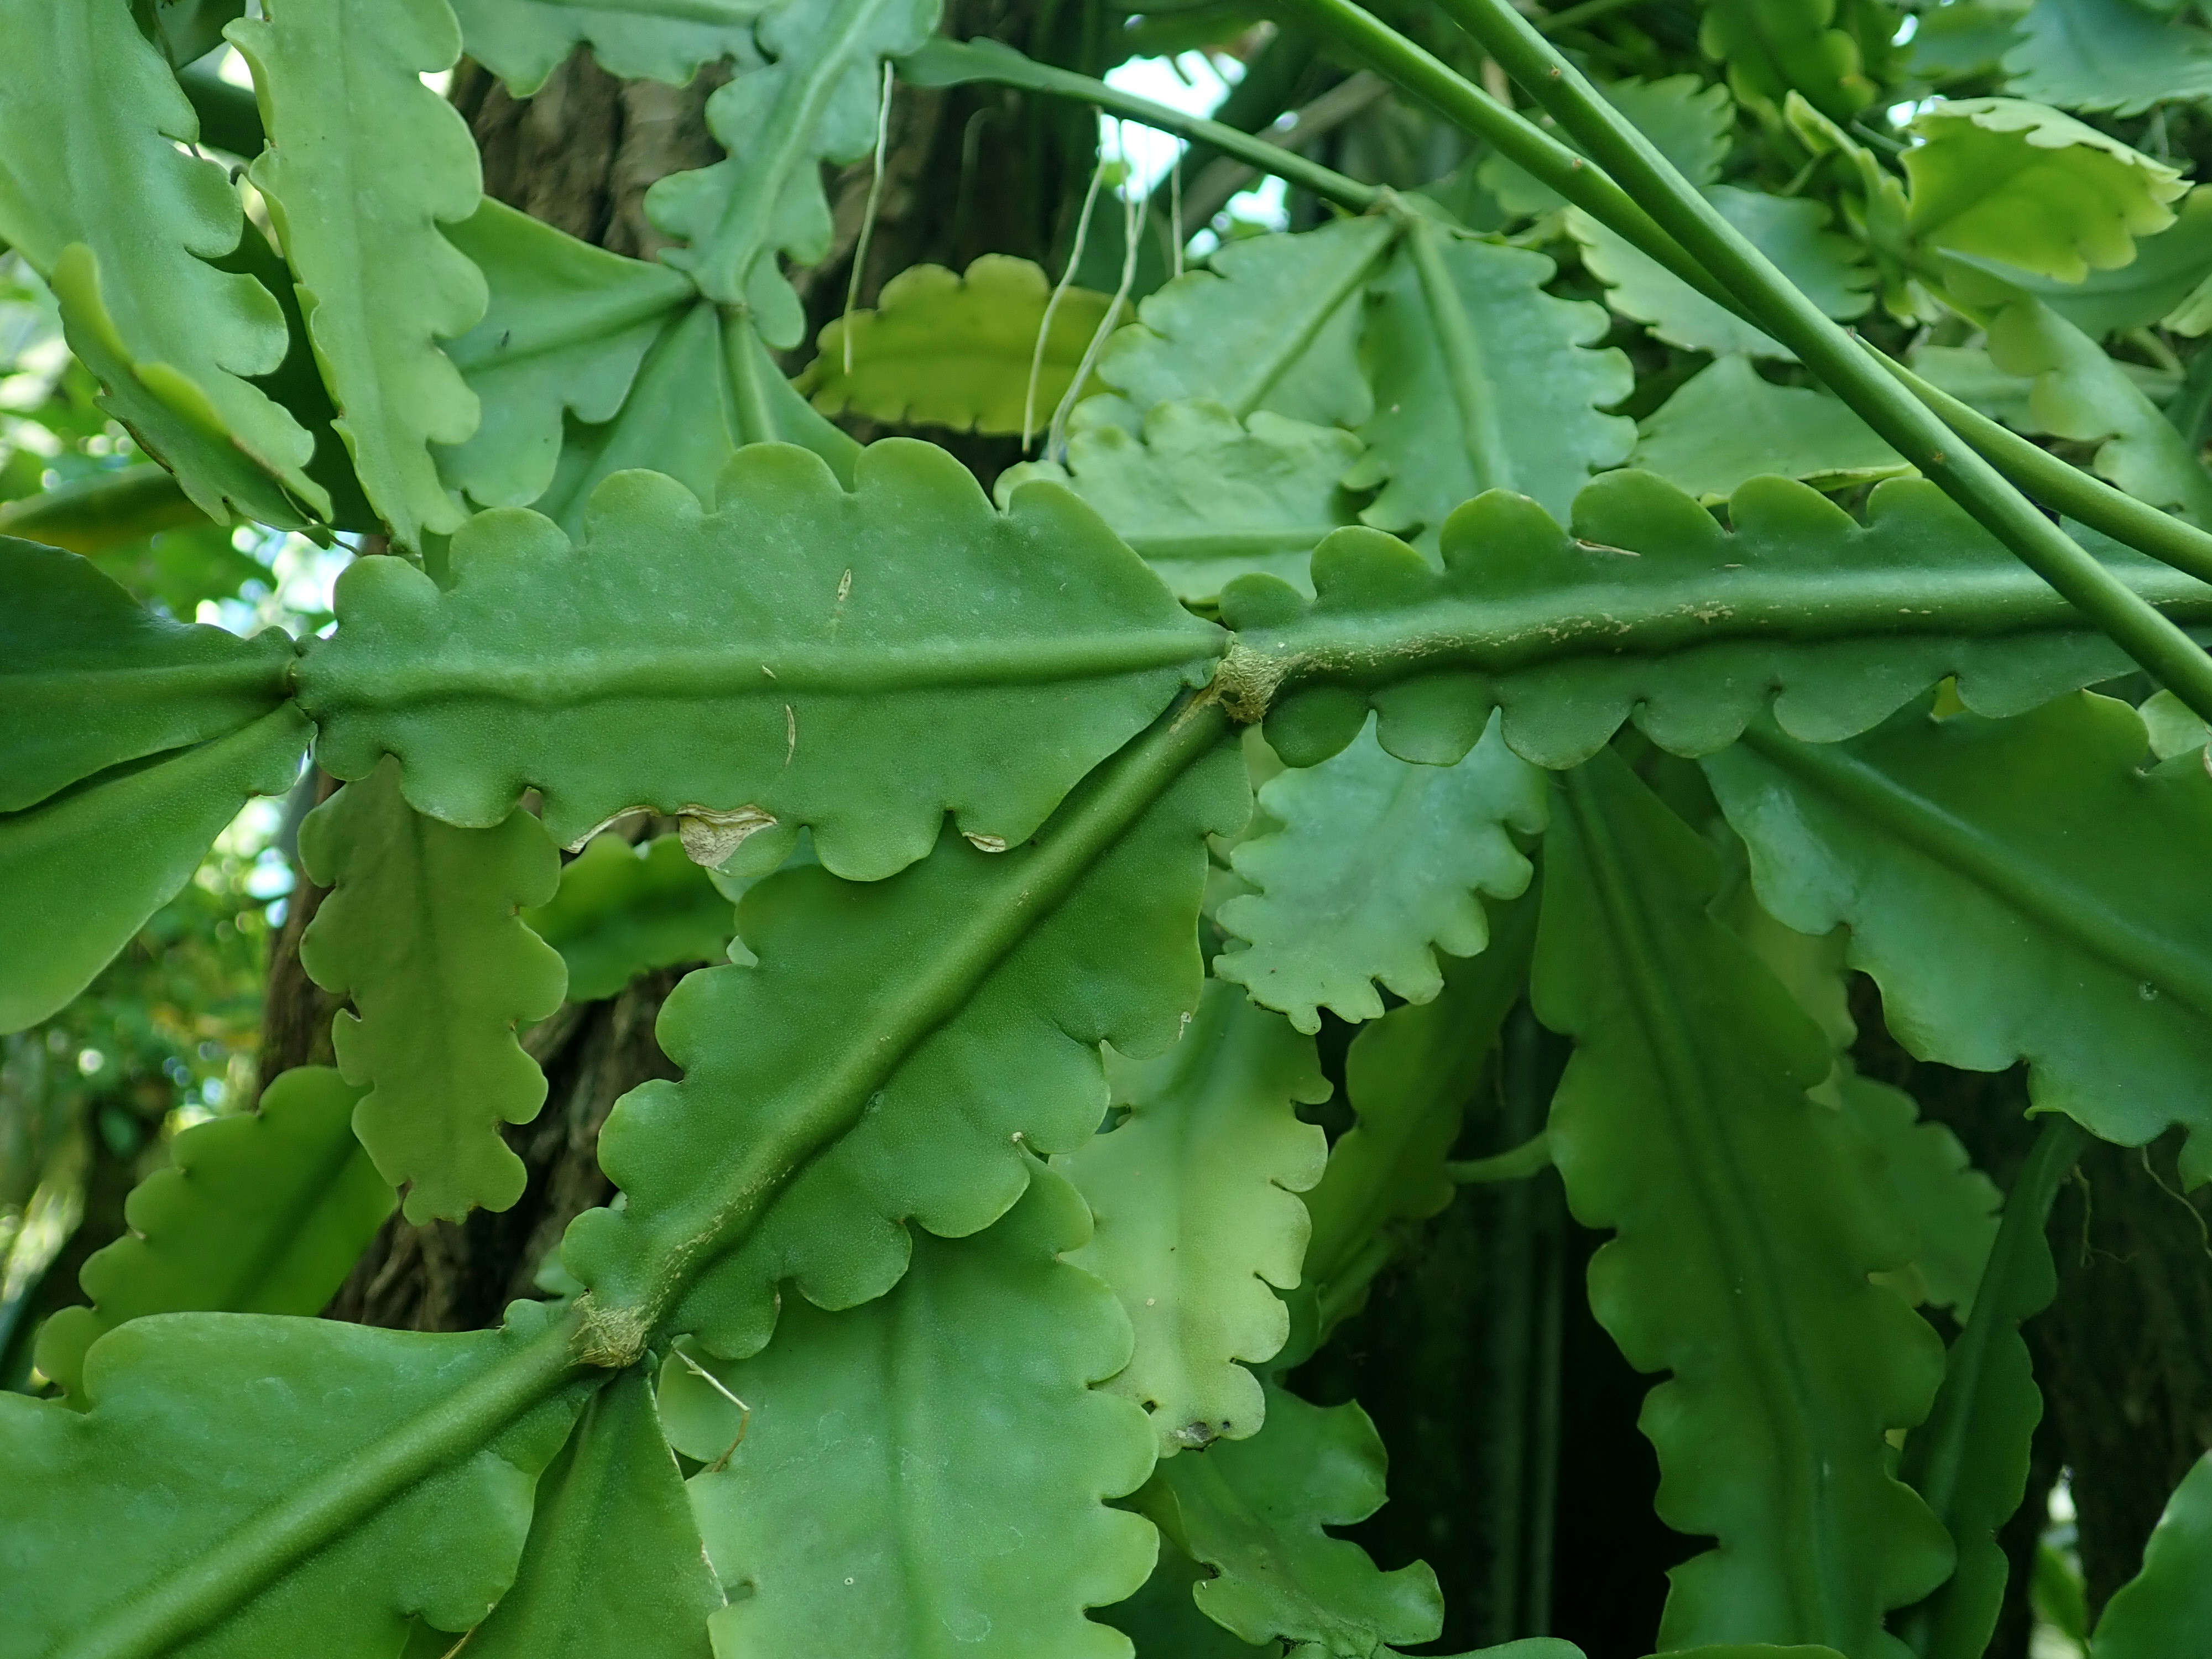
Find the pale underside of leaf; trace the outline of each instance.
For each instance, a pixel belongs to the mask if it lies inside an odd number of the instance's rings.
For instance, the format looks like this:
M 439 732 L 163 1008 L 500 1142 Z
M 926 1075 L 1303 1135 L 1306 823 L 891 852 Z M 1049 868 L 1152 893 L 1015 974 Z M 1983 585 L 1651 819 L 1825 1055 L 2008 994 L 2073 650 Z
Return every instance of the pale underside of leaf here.
M 1478 894 L 1510 900 L 1526 890 L 1532 867 L 1507 832 L 1539 836 L 1546 822 L 1547 793 L 1540 772 L 1506 747 L 1494 717 L 1482 740 L 1451 767 L 1413 765 L 1387 753 L 1369 732 L 1317 768 L 1287 770 L 1262 788 L 1258 805 L 1276 827 L 1244 840 L 1231 854 L 1234 869 L 1255 890 L 1223 905 L 1220 923 L 1238 942 L 1218 957 L 1214 970 L 1305 1031 L 1318 1030 L 1322 1006 L 1351 1021 L 1374 1019 L 1384 1012 L 1377 986 L 1413 1003 L 1430 1001 L 1443 986 L 1436 952 L 1467 957 L 1482 951 L 1489 933 Z
M 985 253 L 960 275 L 931 264 L 908 267 L 884 285 L 875 309 L 854 311 L 823 327 L 816 356 L 795 384 L 823 414 L 852 412 L 889 423 L 1006 435 L 1043 428 L 1066 396 L 1096 332 L 1110 321 L 1111 296 L 1070 286 L 1052 303 L 1052 285 L 1039 265 L 1008 256 Z M 1103 390 L 1093 379 L 1085 390 Z
M 349 1083 L 368 1090 L 354 1114 L 356 1130 L 386 1182 L 407 1187 L 406 1215 L 418 1224 L 434 1217 L 459 1219 L 476 1206 L 504 1210 L 522 1194 L 526 1170 L 499 1134 L 501 1123 L 529 1121 L 545 1100 L 546 1079 L 517 1040 L 517 1028 L 549 1015 L 561 1002 L 566 971 L 560 957 L 519 919 L 519 908 L 550 900 L 558 882 L 558 856 L 536 818 L 520 810 L 492 830 L 463 830 L 416 813 L 401 797 L 398 763 L 387 760 L 315 810 L 301 827 L 301 862 L 329 892 L 301 939 L 301 963 L 320 986 L 354 1005 L 338 1014 L 332 1035 L 339 1067 Z
M 1274 1291 L 1296 1286 L 1310 1223 L 1298 1194 L 1321 1178 L 1328 1147 L 1320 1127 L 1298 1121 L 1294 1107 L 1328 1098 L 1311 1042 L 1224 983 L 1212 981 L 1176 1046 L 1155 1060 L 1109 1063 L 1115 1102 L 1128 1109 L 1121 1122 L 1054 1161 L 1090 1204 L 1097 1229 L 1088 1243 L 1067 1259 L 1100 1276 L 1116 1293 L 1137 1334 L 1133 1357 L 1106 1388 L 1146 1407 L 1165 1455 L 1257 1431 L 1264 1412 L 1260 1382 L 1245 1366 L 1273 1358 L 1291 1330 L 1287 1310 Z

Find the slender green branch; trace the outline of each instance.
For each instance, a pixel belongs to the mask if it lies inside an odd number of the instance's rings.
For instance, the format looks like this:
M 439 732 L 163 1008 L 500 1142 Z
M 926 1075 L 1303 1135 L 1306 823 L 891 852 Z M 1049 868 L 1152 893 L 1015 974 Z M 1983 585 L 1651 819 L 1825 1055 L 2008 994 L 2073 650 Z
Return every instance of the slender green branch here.
M 1719 282 L 1678 242 L 1632 203 L 1626 215 L 1620 210 L 1627 198 L 1607 172 L 1573 153 L 1347 0 L 1281 0 L 1470 132 L 1487 139 L 1571 203 L 1627 239 L 1703 295 L 1757 326 L 1768 329 L 1768 320 Z M 2212 537 L 2150 507 L 1972 411 L 1860 342 L 1865 357 L 1882 365 L 2007 478 L 2058 509 L 2124 544 L 2196 575 L 2212 574 Z M 2087 581 L 2105 587 L 2108 609 L 2113 601 L 2109 587 L 2090 571 Z M 1531 69 L 1540 97 L 1549 75 Z M 1462 11 L 1474 0 L 1455 0 Z
M 1581 0 L 1581 3 L 1571 6 L 1559 12 L 1543 15 L 1532 19 L 1533 25 L 1543 34 L 1549 37 L 1576 28 L 1634 3 L 1638 0 Z
M 1457 1184 L 1468 1184 L 1509 1182 L 1525 1178 L 1553 1165 L 1547 1130 L 1540 1130 L 1526 1141 L 1503 1152 L 1478 1159 L 1449 1161 L 1443 1165 L 1446 1176 Z
M 2050 508 L 2066 514 L 2148 555 L 2202 580 L 2212 581 L 2212 534 L 2130 495 L 2055 455 L 1930 384 L 1884 354 L 1875 359 L 2010 479 Z
M 1357 213 L 1375 207 L 1385 193 L 1381 187 L 1360 183 L 1312 161 L 1233 128 L 1110 87 L 1104 82 L 1034 61 L 998 41 L 960 42 L 936 37 L 898 64 L 900 76 L 917 87 L 940 88 L 980 81 L 1007 85 L 1085 102 L 1207 145 Z
M 1651 215 L 1680 246 L 1747 304 L 1759 325 L 1787 346 L 1863 420 L 2200 715 L 2212 720 L 2212 659 L 2045 515 L 1900 382 L 1884 372 L 1851 336 L 1831 320 L 1726 219 L 1505 0 L 1442 0 L 1445 9 L 1621 183 L 1648 203 Z M 1300 0 L 1303 4 L 1347 4 L 1349 0 Z

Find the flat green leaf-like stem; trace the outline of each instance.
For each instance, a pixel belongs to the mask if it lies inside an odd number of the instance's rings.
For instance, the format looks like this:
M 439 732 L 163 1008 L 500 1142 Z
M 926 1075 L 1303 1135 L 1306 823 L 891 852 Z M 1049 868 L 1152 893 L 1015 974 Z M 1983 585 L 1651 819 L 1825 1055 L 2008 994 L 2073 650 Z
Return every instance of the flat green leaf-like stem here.
M 1881 984 L 1889 1027 L 1914 1054 L 1970 1070 L 1996 1071 L 2027 1059 L 2032 1097 L 2109 1140 L 2141 1145 L 2177 1121 L 2192 1129 L 2183 1165 L 2193 1182 L 2212 1168 L 2202 1079 L 2212 1064 L 2212 920 L 2198 851 L 2212 839 L 2212 781 L 2193 754 L 2152 768 L 2142 717 L 2124 703 L 2084 692 L 2010 720 L 1932 720 L 1917 709 L 1850 744 L 1807 746 L 1761 726 L 1736 750 L 1705 763 L 1725 811 L 1751 849 L 1754 881 L 1765 908 L 1798 931 L 1817 934 L 1851 925 L 1850 961 Z
M 1320 1127 L 1299 1121 L 1294 1107 L 1328 1098 L 1312 1041 L 1223 981 L 1211 981 L 1176 1046 L 1147 1062 L 1109 1062 L 1115 1103 L 1128 1109 L 1121 1121 L 1055 1161 L 1093 1211 L 1097 1231 L 1070 1260 L 1099 1275 L 1115 1291 L 1137 1334 L 1134 1355 L 1106 1389 L 1146 1408 L 1164 1455 L 1257 1431 L 1264 1410 L 1260 1382 L 1245 1366 L 1273 1358 L 1290 1334 L 1291 1319 L 1277 1291 L 1295 1288 L 1311 1224 L 1298 1195 L 1321 1178 L 1328 1150 Z
M 1146 1054 L 1170 1042 L 1200 991 L 1196 925 L 1206 834 L 1239 829 L 1249 801 L 1237 755 L 1218 744 L 1226 723 L 1217 705 L 1195 702 L 1169 717 L 1078 791 L 1033 844 L 990 854 L 949 837 L 929 859 L 892 880 L 854 884 L 814 865 L 789 870 L 749 891 L 739 928 L 760 962 L 691 975 L 666 1004 L 659 1029 L 663 1048 L 687 1073 L 682 1084 L 648 1083 L 623 1097 L 601 1133 L 601 1164 L 629 1195 L 626 1209 L 588 1212 L 570 1230 L 562 1255 L 608 1329 L 694 1331 L 710 1352 L 741 1357 L 767 1342 L 784 1282 L 821 1306 L 841 1309 L 880 1295 L 901 1277 L 912 1244 L 908 1222 L 941 1236 L 965 1237 L 1003 1214 L 1029 1182 L 1029 1157 L 1071 1150 L 1093 1133 L 1109 1103 L 1097 1044 Z
M 2058 595 L 2015 562 L 1926 482 L 1895 478 L 1875 488 L 1863 526 L 1806 485 L 1755 478 L 1733 497 L 1729 532 L 1688 497 L 1648 474 L 1627 471 L 1597 479 L 1578 497 L 1571 535 L 1527 500 L 1495 491 L 1461 507 L 1446 525 L 1441 574 L 1403 544 L 1369 531 L 1340 531 L 1314 553 L 1314 602 L 1258 576 L 1234 584 L 1223 595 L 1222 618 L 1241 635 L 1228 674 L 1241 695 L 1289 694 L 1269 714 L 1268 737 L 1287 757 L 1308 764 L 1350 741 L 1370 699 L 1380 709 L 1382 746 L 1411 758 L 1445 762 L 1466 752 L 1498 703 L 1507 744 L 1540 765 L 1571 766 L 1594 752 L 1633 711 L 1639 727 L 1666 749 L 1694 756 L 1725 747 L 1772 696 L 1776 718 L 1794 735 L 1820 743 L 1861 732 L 1948 674 L 1970 708 L 2008 714 L 2124 669 L 2126 659 Z M 2212 587 L 2132 556 L 2106 568 L 2179 621 L 2212 624 Z M 1323 678 L 1334 683 L 1300 697 L 1300 684 Z
M 218 1118 L 185 1130 L 171 1144 L 170 1163 L 131 1191 L 125 1209 L 130 1232 L 88 1258 L 80 1279 L 93 1305 L 61 1310 L 41 1329 L 36 1352 L 38 1369 L 70 1395 L 80 1391 L 85 1350 L 99 1337 L 125 1321 L 160 1312 L 219 1311 L 311 1316 L 322 1310 L 397 1202 L 354 1135 L 350 1119 L 360 1094 L 330 1067 L 294 1067 L 270 1083 L 255 1111 Z
M 1578 1044 L 1551 1107 L 1550 1145 L 1573 1212 L 1583 1224 L 1616 1230 L 1589 1268 L 1591 1308 L 1638 1370 L 1671 1372 L 1650 1394 L 1640 1421 L 1660 1455 L 1659 1516 L 1678 1531 L 1718 1542 L 1676 1570 L 1659 1634 L 1664 1648 L 1723 1641 L 1824 1642 L 1854 1659 L 1905 1659 L 1883 1615 L 1935 1589 L 1951 1567 L 1950 1543 L 1923 1501 L 1893 1475 L 1887 1433 L 1921 1420 L 1940 1382 L 1940 1345 L 1931 1328 L 1869 1273 L 1904 1265 L 1911 1250 L 1910 1227 L 1890 1210 L 1877 1159 L 1844 1115 L 1807 1097 L 1832 1066 L 1830 1045 L 1785 989 L 1705 908 L 1717 878 L 1711 853 L 1611 753 L 1571 775 L 1549 838 L 1534 994 L 1537 1017 Z
M 2212 1455 L 2199 1460 L 2181 1483 L 2146 1545 L 2141 1573 L 2114 1593 L 2098 1623 L 2091 1651 L 2094 1659 L 2165 1659 L 2190 1651 L 2212 1624 Z
M 599 488 L 578 545 L 534 513 L 482 514 L 453 542 L 449 592 L 399 559 L 358 561 L 338 581 L 339 632 L 301 664 L 301 702 L 322 722 L 321 763 L 340 776 L 362 776 L 385 751 L 400 756 L 408 801 L 450 823 L 486 826 L 502 821 L 527 787 L 544 791 L 545 825 L 565 845 L 629 808 L 752 814 L 750 822 L 813 825 L 817 852 L 830 871 L 864 880 L 891 874 L 929 850 L 949 807 L 970 837 L 1011 846 L 1029 837 L 1078 779 L 1146 726 L 1222 648 L 1219 630 L 1188 614 L 1105 526 L 1064 491 L 1032 486 L 999 515 L 964 467 L 935 446 L 892 438 L 863 453 L 852 494 L 813 453 L 789 446 L 755 445 L 730 463 L 713 514 L 669 478 L 630 472 Z
M 867 1659 L 1119 1659 L 1127 1644 L 1084 1611 L 1130 1595 L 1152 1567 L 1155 1540 L 1145 1521 L 1104 1504 L 1140 1485 L 1152 1466 L 1152 1432 L 1133 1402 L 1090 1385 L 1118 1369 L 1130 1354 L 1128 1323 L 1105 1285 L 1060 1257 L 1080 1246 L 1090 1228 L 1083 1201 L 1063 1177 L 1040 1167 L 1021 1200 L 994 1225 L 965 1239 L 918 1239 L 910 1272 L 890 1294 L 841 1314 L 793 1306 L 775 1342 L 756 1358 L 714 1368 L 725 1388 L 750 1407 L 750 1419 L 678 1358 L 663 1371 L 673 1443 L 706 1466 L 690 1487 L 709 1556 L 724 1581 L 751 1589 L 712 1621 L 722 1653 L 867 1656 Z
M 559 879 L 558 857 L 535 817 L 519 810 L 491 830 L 460 829 L 416 813 L 401 798 L 397 764 L 388 760 L 310 813 L 299 835 L 302 865 L 330 890 L 301 941 L 301 963 L 316 982 L 354 1004 L 337 1016 L 332 1036 L 341 1073 L 366 1093 L 354 1114 L 356 1128 L 386 1182 L 407 1188 L 406 1215 L 417 1224 L 436 1216 L 458 1220 L 476 1206 L 504 1210 L 522 1194 L 526 1170 L 498 1133 L 502 1122 L 527 1122 L 544 1103 L 546 1079 L 517 1040 L 517 1028 L 549 1015 L 560 1005 L 566 976 L 562 958 L 518 918 L 519 908 L 550 900 Z

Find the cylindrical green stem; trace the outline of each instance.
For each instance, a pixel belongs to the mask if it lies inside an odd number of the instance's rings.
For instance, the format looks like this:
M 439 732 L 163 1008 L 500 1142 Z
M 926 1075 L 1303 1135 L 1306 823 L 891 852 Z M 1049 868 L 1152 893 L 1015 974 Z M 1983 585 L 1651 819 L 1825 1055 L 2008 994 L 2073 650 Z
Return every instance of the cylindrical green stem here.
M 2197 713 L 2212 720 L 2212 659 L 2014 489 L 1996 469 L 1826 316 L 1703 198 L 1506 0 L 1443 0 L 1443 4 L 1518 82 L 1530 91 L 1619 182 L 1638 198 L 1670 238 L 1748 306 L 1753 320 L 1788 347 L 1856 413 Z M 1302 6 L 1343 4 L 1346 0 L 1298 0 Z

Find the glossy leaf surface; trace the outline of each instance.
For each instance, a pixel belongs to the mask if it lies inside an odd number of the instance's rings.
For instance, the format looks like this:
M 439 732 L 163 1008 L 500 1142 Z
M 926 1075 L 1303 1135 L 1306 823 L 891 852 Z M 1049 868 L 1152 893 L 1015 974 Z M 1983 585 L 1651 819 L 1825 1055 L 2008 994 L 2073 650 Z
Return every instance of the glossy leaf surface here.
M 1206 835 L 1238 829 L 1248 804 L 1237 757 L 1223 750 L 1182 775 L 1166 727 L 1080 791 L 1033 845 L 991 854 L 948 836 L 924 862 L 885 882 L 847 884 L 818 866 L 793 866 L 747 892 L 738 921 L 759 963 L 690 975 L 665 1005 L 658 1035 L 684 1080 L 644 1084 L 620 1101 L 600 1136 L 600 1163 L 628 1195 L 627 1209 L 590 1212 L 571 1226 L 562 1258 L 600 1303 L 697 1336 L 708 1352 L 743 1357 L 767 1342 L 782 1299 L 845 1309 L 880 1296 L 898 1280 L 921 1233 L 961 1238 L 992 1223 L 1021 1196 L 1037 1155 L 1072 1151 L 1095 1131 L 1109 1101 L 1097 1044 L 1145 1055 L 1170 1043 L 1198 997 L 1197 912 Z
M 480 168 L 466 122 L 419 77 L 451 68 L 461 52 L 461 37 L 447 0 L 273 0 L 258 19 L 236 21 L 225 32 L 252 67 L 270 147 L 249 167 L 251 180 L 268 202 L 280 246 L 295 274 L 315 356 L 338 412 L 336 425 L 370 501 L 403 545 L 418 548 L 423 532 L 451 533 L 465 515 L 439 479 L 430 446 L 461 443 L 478 426 L 479 404 L 437 341 L 464 333 L 484 314 L 487 289 L 480 271 L 443 237 L 439 222 L 467 220 L 482 199 Z
M 461 830 L 415 812 L 401 797 L 398 766 L 388 760 L 317 808 L 301 825 L 301 859 L 313 879 L 331 889 L 301 939 L 301 962 L 318 984 L 354 1005 L 337 1015 L 332 1036 L 339 1067 L 349 1083 L 368 1091 L 354 1114 L 356 1132 L 386 1182 L 405 1188 L 408 1219 L 460 1218 L 473 1206 L 507 1209 L 522 1194 L 526 1170 L 499 1134 L 501 1124 L 532 1119 L 545 1100 L 545 1077 L 516 1039 L 517 1028 L 550 1014 L 561 1001 L 566 975 L 561 958 L 518 918 L 519 908 L 550 900 L 559 880 L 558 857 L 535 817 L 520 810 L 492 830 Z
M 931 264 L 909 266 L 884 284 L 875 309 L 854 311 L 823 328 L 817 355 L 795 383 L 825 415 L 852 412 L 889 423 L 1005 435 L 1043 429 L 1066 393 L 1097 331 L 1107 322 L 1112 296 L 1072 286 L 1061 292 L 1038 350 L 1054 286 L 1042 269 L 1029 260 L 984 253 L 962 275 Z
M 724 1386 L 751 1408 L 739 1442 L 740 1412 L 675 1360 L 664 1372 L 665 1407 L 677 1448 L 708 1465 L 690 1484 L 710 1557 L 725 1583 L 749 1584 L 752 1593 L 713 1619 L 718 1654 L 860 1653 L 884 1659 L 1118 1659 L 1127 1641 L 1083 1613 L 1131 1594 L 1151 1570 L 1156 1541 L 1145 1521 L 1103 1504 L 1140 1484 L 1151 1466 L 1152 1434 L 1133 1403 L 1087 1385 L 1115 1372 L 1129 1355 L 1129 1325 L 1105 1285 L 1057 1257 L 1082 1245 L 1089 1223 L 1081 1199 L 1059 1175 L 1036 1166 L 1024 1196 L 989 1229 L 962 1240 L 917 1238 L 912 1268 L 890 1294 L 841 1314 L 793 1305 L 775 1343 L 755 1359 L 714 1368 Z
M 2145 1547 L 2142 1571 L 2115 1593 L 2097 1625 L 2091 1652 L 2094 1659 L 2160 1659 L 2188 1650 L 2212 1620 L 2212 1458 L 2195 1464 L 2171 1500 Z
M 225 736 L 274 709 L 283 701 L 295 647 L 281 630 L 269 629 L 247 641 L 214 626 L 177 624 L 147 610 L 85 557 L 28 541 L 0 538 L 0 812 L 19 811 L 110 767 Z
M 1479 896 L 1510 900 L 1527 889 L 1532 868 L 1509 834 L 1540 835 L 1548 805 L 1542 775 L 1506 747 L 1494 719 L 1481 741 L 1452 766 L 1413 765 L 1386 752 L 1368 731 L 1318 767 L 1284 771 L 1259 793 L 1264 827 L 1234 849 L 1231 864 L 1254 890 L 1231 899 L 1220 909 L 1221 926 L 1239 940 L 1217 959 L 1215 970 L 1304 1030 L 1318 1030 L 1324 1006 L 1348 1021 L 1374 1019 L 1384 1012 L 1378 986 L 1412 1003 L 1428 1002 L 1442 987 L 1437 955 L 1473 957 L 1486 946 L 1489 930 Z
M 1105 1388 L 1142 1406 L 1151 1417 L 1163 1456 L 1257 1431 L 1264 1410 L 1260 1382 L 1246 1366 L 1274 1358 L 1291 1331 L 1288 1310 L 1274 1291 L 1297 1286 L 1310 1223 L 1298 1195 L 1320 1179 L 1328 1149 L 1321 1127 L 1299 1121 L 1294 1107 L 1326 1101 L 1330 1092 L 1310 1040 L 1218 979 L 1208 982 L 1196 1013 L 1175 1047 L 1152 1060 L 1109 1062 L 1115 1103 L 1127 1109 L 1121 1122 L 1054 1161 L 1077 1188 L 1096 1218 L 1096 1233 L 1067 1259 L 1097 1274 L 1114 1290 L 1136 1332 L 1133 1357 Z
M 1218 648 L 1219 632 L 1188 614 L 1095 517 L 1061 491 L 1029 489 L 1006 516 L 994 513 L 971 476 L 940 449 L 888 439 L 863 454 L 855 493 L 844 491 L 817 457 L 787 446 L 749 448 L 726 471 L 714 514 L 668 479 L 630 473 L 602 487 L 577 546 L 535 514 L 483 514 L 454 542 L 450 592 L 398 560 L 362 560 L 340 578 L 338 633 L 301 664 L 301 701 L 322 721 L 322 763 L 338 775 L 361 775 L 387 750 L 402 757 L 409 801 L 451 823 L 498 823 L 527 787 L 544 791 L 546 827 L 565 844 L 632 806 L 810 824 L 829 868 L 862 879 L 888 875 L 927 852 L 949 808 L 964 833 L 1015 844 L 1030 836 L 1074 781 L 1143 726 Z
M 1722 1641 L 1823 1642 L 1856 1659 L 1901 1659 L 1906 1650 L 1883 1630 L 1884 1613 L 1933 1589 L 1951 1569 L 1950 1545 L 1928 1507 L 1891 1473 L 1887 1433 L 1924 1417 L 1940 1377 L 1940 1343 L 1900 1298 L 1867 1279 L 1909 1258 L 1911 1232 L 1887 1204 L 1875 1158 L 1842 1117 L 1806 1097 L 1832 1064 L 1822 1034 L 1737 939 L 1705 912 L 1716 878 L 1710 852 L 1619 760 L 1607 756 L 1573 775 L 1550 836 L 1534 994 L 1538 1017 L 1578 1044 L 1551 1107 L 1550 1146 L 1577 1220 L 1615 1232 L 1590 1264 L 1591 1308 L 1638 1370 L 1672 1373 L 1648 1397 L 1641 1425 L 1660 1455 L 1659 1515 L 1676 1530 L 1718 1542 L 1676 1570 L 1660 1632 L 1662 1648 Z
M 209 1121 L 179 1133 L 171 1146 L 169 1164 L 133 1189 L 125 1209 L 129 1232 L 88 1258 L 80 1279 L 93 1304 L 57 1312 L 40 1333 L 37 1352 L 38 1369 L 70 1395 L 80 1392 L 85 1350 L 109 1329 L 149 1314 L 198 1311 L 313 1315 L 328 1302 L 398 1201 L 352 1133 L 351 1115 L 361 1093 L 328 1067 L 298 1067 L 270 1084 L 255 1111 Z
M 2203 1123 L 2193 1084 L 2212 1058 L 2212 985 L 2202 944 L 2209 933 L 2193 851 L 2212 830 L 2212 781 L 2191 757 L 2145 770 L 2148 748 L 2140 717 L 2126 704 L 2083 693 L 2011 720 L 1930 720 L 1917 710 L 1849 744 L 1810 748 L 1765 731 L 1706 768 L 1731 822 L 1747 842 L 1762 904 L 1790 926 L 1811 933 L 1851 924 L 1850 961 L 1881 984 L 1888 1027 L 1911 1052 L 1970 1070 L 1998 1071 L 2026 1059 L 2033 1098 L 2111 1140 L 2138 1145 L 2175 1122 Z M 2208 1143 L 2199 1136 L 2184 1153 L 2191 1177 L 2204 1171 Z

